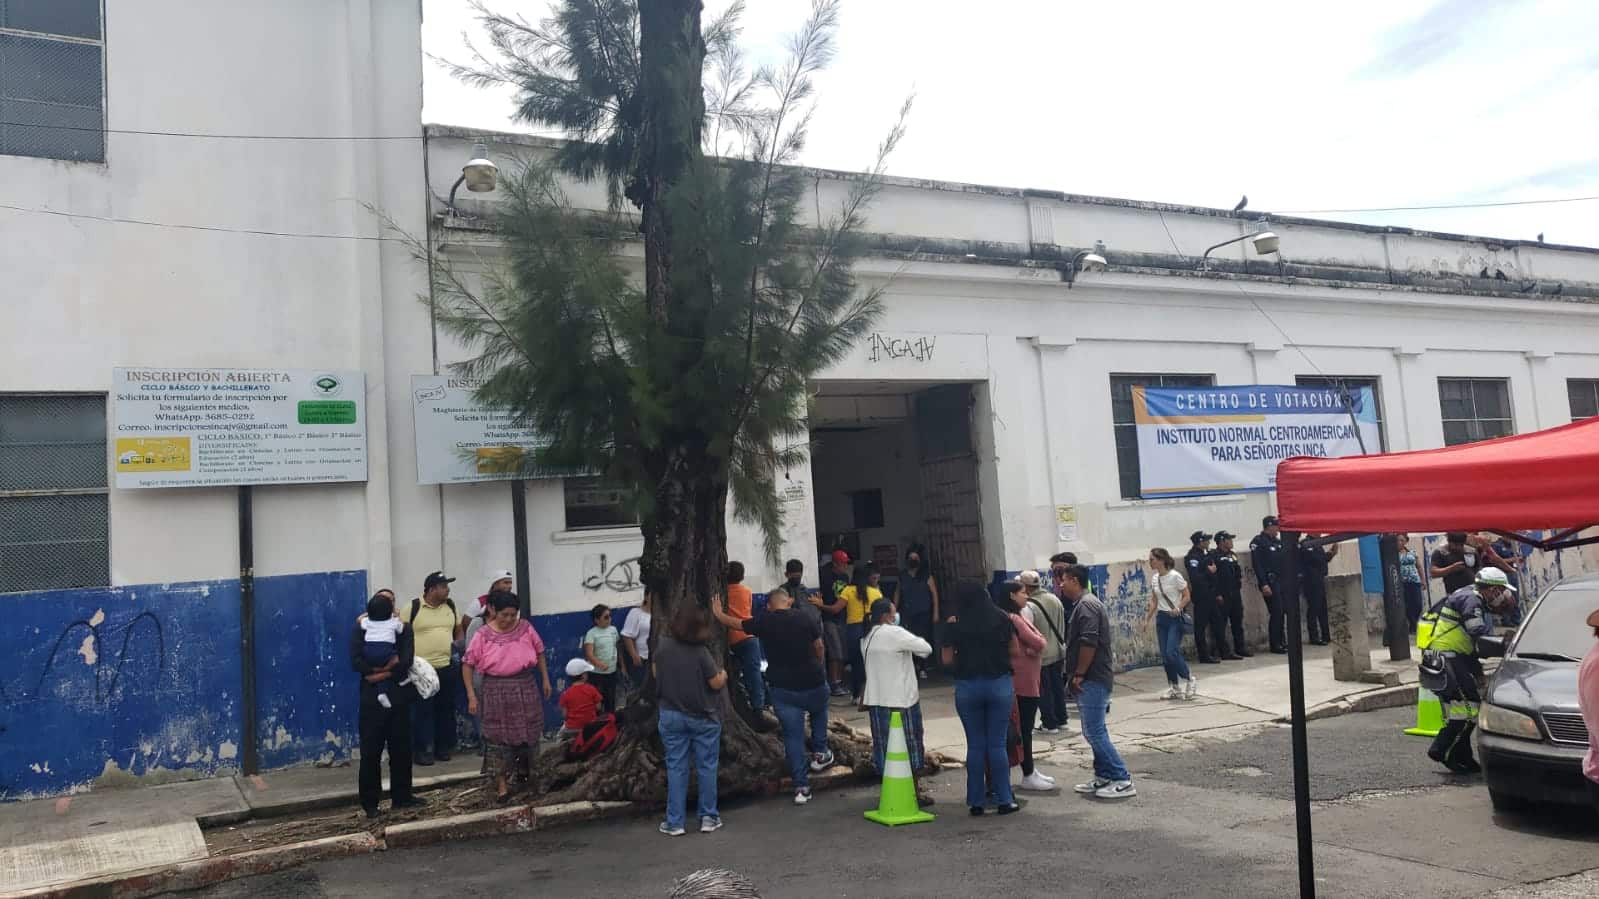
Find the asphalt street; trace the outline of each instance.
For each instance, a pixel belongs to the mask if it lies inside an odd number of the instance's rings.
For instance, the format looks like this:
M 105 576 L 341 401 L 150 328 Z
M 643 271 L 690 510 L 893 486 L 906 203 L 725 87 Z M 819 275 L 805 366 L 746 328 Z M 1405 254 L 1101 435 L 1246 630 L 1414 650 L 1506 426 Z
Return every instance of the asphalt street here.
M 562 831 L 490 839 L 342 860 L 224 885 L 196 895 L 209 897 L 342 897 L 426 894 L 444 896 L 664 897 L 676 878 L 702 867 L 727 867 L 754 879 L 765 898 L 961 896 L 1280 897 L 1297 895 L 1289 731 L 1276 727 L 1245 740 L 1180 754 L 1147 751 L 1128 757 L 1140 790 L 1137 799 L 1111 804 L 1070 794 L 1034 796 L 1021 815 L 969 818 L 962 803 L 964 772 L 957 769 L 936 779 L 939 818 L 931 824 L 889 829 L 862 820 L 861 812 L 875 804 L 875 792 L 864 787 L 829 791 L 804 808 L 773 800 L 728 804 L 721 833 L 670 838 L 658 835 L 654 818 L 599 823 Z M 1522 895 L 1518 886 L 1599 868 L 1599 822 L 1587 815 L 1558 815 L 1548 810 L 1496 818 L 1479 779 L 1450 777 L 1425 760 L 1425 740 L 1401 735 L 1413 712 L 1398 710 L 1340 717 L 1310 724 L 1318 895 L 1355 897 L 1465 897 L 1491 894 Z M 1064 785 L 1087 772 L 1056 770 Z

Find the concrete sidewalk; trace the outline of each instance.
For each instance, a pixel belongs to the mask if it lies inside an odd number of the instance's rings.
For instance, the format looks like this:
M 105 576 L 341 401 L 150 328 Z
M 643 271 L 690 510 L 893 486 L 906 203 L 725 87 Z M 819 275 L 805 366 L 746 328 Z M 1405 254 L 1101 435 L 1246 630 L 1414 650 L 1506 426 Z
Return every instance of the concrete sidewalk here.
M 288 769 L 251 777 L 219 778 L 158 786 L 99 790 L 74 796 L 0 805 L 0 894 L 69 883 L 114 874 L 151 870 L 208 856 L 201 830 L 254 818 L 289 816 L 357 804 L 355 767 L 345 767 Z M 1195 667 L 1200 699 L 1190 702 L 1159 699 L 1166 686 L 1160 667 L 1136 669 L 1118 676 L 1110 717 L 1110 731 L 1122 752 L 1173 751 L 1211 741 L 1239 740 L 1288 716 L 1288 682 L 1285 656 L 1259 655 L 1249 660 Z M 1415 663 L 1391 663 L 1373 654 L 1373 667 L 1409 682 L 1409 688 L 1334 681 L 1330 651 L 1306 646 L 1306 701 L 1312 715 L 1360 710 L 1414 701 Z M 966 744 L 949 681 L 925 681 L 922 698 L 926 745 L 956 761 L 964 760 Z M 1085 766 L 1088 758 L 1074 713 L 1071 725 L 1059 736 L 1035 736 L 1035 755 L 1049 768 Z M 450 762 L 416 770 L 416 787 L 420 792 L 476 779 L 480 758 L 464 753 Z M 862 731 L 868 730 L 867 719 L 852 706 L 834 704 L 833 715 Z
M 1108 723 L 1112 739 L 1123 752 L 1146 748 L 1167 751 L 1207 740 L 1241 739 L 1259 729 L 1288 719 L 1290 710 L 1286 656 L 1259 653 L 1252 658 L 1218 665 L 1190 665 L 1198 683 L 1198 698 L 1192 702 L 1160 699 L 1167 686 L 1161 666 L 1136 669 L 1117 675 Z M 1390 662 L 1386 648 L 1372 653 L 1372 668 L 1390 684 L 1335 681 L 1330 647 L 1305 646 L 1305 704 L 1311 718 L 1413 703 L 1417 678 L 1416 661 Z M 925 747 L 960 762 L 965 758 L 966 738 L 954 707 L 953 686 L 947 681 L 923 681 L 922 698 Z M 1079 762 L 1088 758 L 1074 707 L 1066 731 L 1053 736 L 1034 733 L 1035 756 L 1061 763 Z M 833 705 L 833 714 L 860 730 L 868 730 L 867 717 L 850 706 Z

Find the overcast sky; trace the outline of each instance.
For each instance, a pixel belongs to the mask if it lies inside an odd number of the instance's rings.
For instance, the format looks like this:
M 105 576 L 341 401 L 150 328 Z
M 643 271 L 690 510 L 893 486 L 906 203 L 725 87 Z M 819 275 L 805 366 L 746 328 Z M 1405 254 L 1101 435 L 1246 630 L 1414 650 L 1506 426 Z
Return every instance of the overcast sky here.
M 846 0 L 835 64 L 819 80 L 818 104 L 805 164 L 850 170 L 865 167 L 906 94 L 917 95 L 908 135 L 889 166 L 892 174 L 1227 208 L 1247 192 L 1252 210 L 1287 212 L 1599 196 L 1599 3 L 1587 0 L 1347 0 L 1337 3 L 1007 0 Z M 1599 246 L 1599 201 L 1499 208 L 1328 214 L 1322 217 L 1483 235 Z M 428 63 L 424 121 L 499 130 L 549 132 L 548 127 L 512 122 L 510 94 L 466 87 Z M 744 42 L 755 59 L 773 59 L 807 15 L 809 0 L 753 0 L 745 17 Z M 424 0 L 424 49 L 435 55 L 463 59 L 462 34 L 478 32 L 465 0 Z M 496 8 L 538 18 L 550 7 L 544 0 L 491 0 Z M 726 0 L 707 0 L 708 12 L 722 9 Z

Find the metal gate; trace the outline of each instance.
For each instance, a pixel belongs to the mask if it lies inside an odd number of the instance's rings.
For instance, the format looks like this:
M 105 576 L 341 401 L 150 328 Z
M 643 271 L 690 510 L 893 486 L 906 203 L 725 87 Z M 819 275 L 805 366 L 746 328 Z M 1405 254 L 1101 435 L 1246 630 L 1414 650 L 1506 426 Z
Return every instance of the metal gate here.
M 930 556 L 930 568 L 943 586 L 944 595 L 954 597 L 953 588 L 958 581 L 967 579 L 986 584 L 990 576 L 983 555 L 978 469 L 972 419 L 974 403 L 969 383 L 936 386 L 917 395 L 915 402 L 915 426 L 919 449 L 925 540 Z

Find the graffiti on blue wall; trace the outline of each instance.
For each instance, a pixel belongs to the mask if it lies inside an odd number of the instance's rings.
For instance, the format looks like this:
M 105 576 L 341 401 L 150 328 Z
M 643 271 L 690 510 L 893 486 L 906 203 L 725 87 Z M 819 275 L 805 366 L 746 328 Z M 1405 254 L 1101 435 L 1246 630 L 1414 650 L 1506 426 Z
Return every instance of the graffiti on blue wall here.
M 122 776 L 199 777 L 235 769 L 241 756 L 239 588 L 236 580 L 23 593 L 0 596 L 9 625 L 0 636 L 0 801 L 54 794 Z M 358 571 L 257 578 L 257 684 L 262 763 L 267 767 L 346 756 L 353 746 L 355 685 L 345 649 L 350 627 L 364 599 L 366 574 Z

